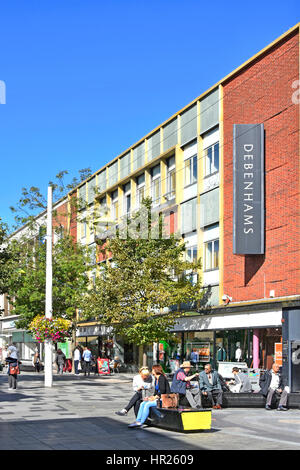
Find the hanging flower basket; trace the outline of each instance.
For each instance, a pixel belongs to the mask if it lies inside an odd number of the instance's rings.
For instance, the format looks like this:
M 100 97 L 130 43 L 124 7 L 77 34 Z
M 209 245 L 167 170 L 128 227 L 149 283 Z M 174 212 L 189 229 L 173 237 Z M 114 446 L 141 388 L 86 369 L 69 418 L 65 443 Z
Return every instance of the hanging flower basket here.
M 50 340 L 54 343 L 61 342 L 65 342 L 65 340 L 71 337 L 72 333 L 72 322 L 63 318 L 59 317 L 50 319 L 43 316 L 36 316 L 29 326 L 29 331 L 35 338 L 39 343 L 45 342 L 45 340 Z

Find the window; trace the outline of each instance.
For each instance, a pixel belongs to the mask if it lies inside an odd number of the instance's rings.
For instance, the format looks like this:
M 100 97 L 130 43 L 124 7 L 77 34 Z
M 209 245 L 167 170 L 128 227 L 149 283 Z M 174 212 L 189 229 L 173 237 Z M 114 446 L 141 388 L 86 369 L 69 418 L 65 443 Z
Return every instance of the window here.
M 111 206 L 111 214 L 112 220 L 117 220 L 118 218 L 118 190 L 117 190 L 113 192 L 111 197 L 112 201 Z
M 167 193 L 168 199 L 172 199 L 175 197 L 176 181 L 176 180 L 175 157 L 171 157 L 167 162 L 167 169 L 168 167 L 167 174 Z
M 136 181 L 137 185 L 137 193 L 136 198 L 137 204 L 137 208 L 141 207 L 142 201 L 144 197 L 145 199 L 145 174 L 143 174 L 139 176 Z
M 123 214 L 125 215 L 130 213 L 131 207 L 131 187 L 130 182 L 125 185 L 124 186 L 123 191 L 124 189 L 124 197 Z
M 205 172 L 205 176 L 208 176 L 219 171 L 219 144 L 217 141 L 217 143 L 209 147 L 204 150 L 204 158 Z
M 155 206 L 159 205 L 160 201 L 161 191 L 161 184 L 160 169 L 160 165 L 156 165 L 151 171 L 152 184 L 151 185 L 151 194 L 154 207 Z
M 194 247 L 187 248 L 186 253 L 186 261 L 191 262 L 196 262 L 197 260 L 197 246 L 192 246 Z
M 191 247 L 186 249 L 186 261 L 190 262 L 192 263 L 197 262 L 197 246 L 193 246 Z M 186 277 L 193 285 L 197 283 L 198 276 L 197 272 L 190 270 L 186 270 L 185 273 Z
M 204 244 L 205 248 L 205 271 L 217 269 L 219 268 L 219 240 L 211 240 L 213 241 L 209 241 Z
M 87 225 L 86 221 L 82 221 L 81 224 L 81 238 L 85 238 L 86 237 L 87 229 Z
M 193 184 L 198 181 L 197 180 L 197 155 L 194 155 L 194 156 L 184 161 L 184 185 L 187 186 Z
M 194 198 L 190 200 L 181 204 L 181 218 L 182 234 L 185 234 L 193 231 L 197 229 L 197 198 Z

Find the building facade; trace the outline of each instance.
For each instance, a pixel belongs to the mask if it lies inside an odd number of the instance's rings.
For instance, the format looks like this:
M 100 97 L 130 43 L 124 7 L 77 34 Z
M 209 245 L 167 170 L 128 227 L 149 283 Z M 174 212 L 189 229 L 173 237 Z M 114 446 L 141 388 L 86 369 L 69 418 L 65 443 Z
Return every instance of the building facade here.
M 155 351 L 161 361 L 172 369 L 172 361 L 190 359 L 200 370 L 206 362 L 212 362 L 216 368 L 222 363 L 240 362 L 254 368 L 269 368 L 274 360 L 284 367 L 289 380 L 299 372 L 290 365 L 296 341 L 300 338 L 300 297 L 299 106 L 299 23 L 235 70 L 108 163 L 68 195 L 68 204 L 74 196 L 85 202 L 80 210 L 72 215 L 67 228 L 77 241 L 92 246 L 98 266 L 107 261 L 98 251 L 96 242 L 100 232 L 121 224 L 123 219 L 140 208 L 142 199 L 148 196 L 152 198 L 154 210 L 164 215 L 165 224 L 170 233 L 176 233 L 186 241 L 186 256 L 188 260 L 202 259 L 201 277 L 205 295 L 202 311 L 195 311 L 189 306 L 180 306 L 181 316 L 176 325 L 172 342 L 159 344 Z M 87 344 L 105 356 L 119 355 L 126 364 L 137 364 L 141 358 L 141 351 L 134 345 L 124 344 L 122 338 L 113 337 L 110 330 L 94 321 L 78 323 L 77 343 Z M 156 360 L 150 347 L 148 354 L 148 364 Z M 97 275 L 95 270 L 89 273 L 91 280 Z
M 274 360 L 281 362 L 285 343 L 289 339 L 282 336 L 282 323 L 285 312 L 292 310 L 297 312 L 300 305 L 299 168 L 299 72 L 299 28 L 298 24 L 189 104 L 102 168 L 78 188 L 78 195 L 86 201 L 92 212 L 96 205 L 106 206 L 107 210 L 98 220 L 104 227 L 106 223 L 120 224 L 123 217 L 139 208 L 143 197 L 150 195 L 157 210 L 165 215 L 165 221 L 171 232 L 178 232 L 187 244 L 187 259 L 201 258 L 203 267 L 200 276 L 207 292 L 205 308 L 199 312 L 182 309 L 182 317 L 176 325 L 174 343 L 160 345 L 159 356 L 165 362 L 176 357 L 193 359 L 201 367 L 208 360 L 217 365 L 221 362 L 245 362 L 250 367 L 269 368 Z M 246 199 L 238 208 L 236 183 L 238 175 L 234 162 L 238 139 L 234 131 L 240 124 L 262 128 L 260 147 L 255 158 L 261 166 L 252 173 L 253 155 L 248 153 L 243 166 L 248 170 Z M 260 250 L 238 254 L 233 244 L 243 236 L 236 222 L 240 216 L 238 210 L 251 211 L 244 215 L 244 231 L 259 232 Z M 96 249 L 94 227 L 79 220 L 77 226 L 77 240 L 92 246 Z M 259 205 L 260 227 L 255 227 L 252 213 Z M 261 182 L 259 195 L 251 181 L 259 173 Z M 103 340 L 111 343 L 112 338 L 104 335 Z M 88 339 L 96 341 L 96 334 Z M 99 264 L 105 260 L 97 257 Z M 96 325 L 91 322 L 83 327 Z M 149 361 L 153 360 L 149 351 Z

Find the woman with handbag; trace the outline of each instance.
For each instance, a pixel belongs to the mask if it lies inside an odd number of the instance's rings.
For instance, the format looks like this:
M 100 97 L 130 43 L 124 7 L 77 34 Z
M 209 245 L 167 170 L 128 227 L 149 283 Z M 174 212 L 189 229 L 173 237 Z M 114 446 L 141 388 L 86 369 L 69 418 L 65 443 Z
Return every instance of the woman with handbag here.
M 154 383 L 155 395 L 144 399 L 140 406 L 136 421 L 128 426 L 130 428 L 137 428 L 142 427 L 145 422 L 149 416 L 151 406 L 152 407 L 157 407 L 158 401 L 161 405 L 161 394 L 170 394 L 170 388 L 169 383 L 162 369 L 161 365 L 154 365 L 152 369 L 152 375 L 154 378 Z
M 13 390 L 12 389 L 16 390 L 17 386 L 17 376 L 19 373 L 18 359 L 9 356 L 5 359 L 8 365 L 8 380 L 9 390 Z

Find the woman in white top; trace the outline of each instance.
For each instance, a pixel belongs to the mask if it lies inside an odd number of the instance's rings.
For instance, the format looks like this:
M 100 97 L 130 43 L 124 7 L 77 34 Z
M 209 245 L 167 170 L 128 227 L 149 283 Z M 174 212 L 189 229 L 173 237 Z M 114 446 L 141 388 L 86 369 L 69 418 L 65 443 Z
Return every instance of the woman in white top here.
M 120 411 L 117 411 L 116 414 L 120 416 L 125 416 L 132 407 L 134 407 L 134 411 L 136 416 L 137 416 L 139 409 L 140 405 L 143 400 L 147 395 L 151 396 L 154 390 L 153 383 L 153 378 L 150 373 L 150 370 L 146 367 L 141 367 L 138 375 L 134 376 L 133 381 L 133 389 L 135 393 L 132 397 L 127 406 Z

